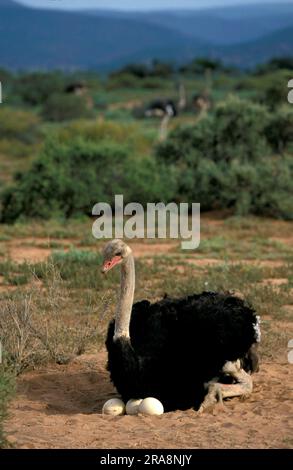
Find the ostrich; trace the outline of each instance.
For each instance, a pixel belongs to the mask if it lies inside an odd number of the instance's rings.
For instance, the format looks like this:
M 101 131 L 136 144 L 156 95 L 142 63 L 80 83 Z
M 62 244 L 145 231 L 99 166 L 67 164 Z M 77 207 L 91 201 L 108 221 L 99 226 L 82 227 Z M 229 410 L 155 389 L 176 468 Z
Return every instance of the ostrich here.
M 168 126 L 171 119 L 177 116 L 177 108 L 175 104 L 172 100 L 157 100 L 150 103 L 145 112 L 145 117 L 160 117 L 161 121 L 159 131 L 159 140 L 164 141 L 167 136 Z
M 198 94 L 193 97 L 193 103 L 194 107 L 201 117 L 207 114 L 207 113 L 210 109 L 212 105 L 211 101 L 207 95 L 205 94 Z
M 115 266 L 121 265 L 121 285 L 115 320 L 110 321 L 106 342 L 108 353 L 108 368 L 112 381 L 124 402 L 136 398 L 155 397 L 162 402 L 166 411 L 179 409 L 183 410 L 193 407 L 201 412 L 219 400 L 230 397 L 249 394 L 252 390 L 252 382 L 250 374 L 257 369 L 257 357 L 252 349 L 259 339 L 258 319 L 254 310 L 242 300 L 225 293 L 205 292 L 177 299 L 165 298 L 155 303 L 144 300 L 133 304 L 135 285 L 135 270 L 134 259 L 131 248 L 121 240 L 112 240 L 104 247 L 102 272 L 106 273 Z
M 88 109 L 92 109 L 94 107 L 94 103 L 92 97 L 90 96 L 88 88 L 85 82 L 73 82 L 75 83 L 70 83 L 64 90 L 66 94 L 69 94 L 74 95 L 80 97 L 84 97 L 85 99 L 86 105 Z
M 159 132 L 159 140 L 163 141 L 166 139 L 167 135 L 168 126 L 171 119 L 177 116 L 179 112 L 183 111 L 186 107 L 186 93 L 184 84 L 180 83 L 178 88 L 179 92 L 179 96 L 177 105 L 172 99 L 158 99 L 151 102 L 147 107 L 145 111 L 145 117 L 160 117 L 161 119 L 160 127 Z

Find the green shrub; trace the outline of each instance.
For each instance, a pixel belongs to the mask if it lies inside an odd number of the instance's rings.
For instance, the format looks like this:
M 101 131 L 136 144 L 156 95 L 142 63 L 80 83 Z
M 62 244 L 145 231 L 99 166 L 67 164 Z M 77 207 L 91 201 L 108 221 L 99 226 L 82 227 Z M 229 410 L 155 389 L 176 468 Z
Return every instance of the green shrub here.
M 27 143 L 31 143 L 35 139 L 37 128 L 39 124 L 39 119 L 35 113 L 27 111 L 14 109 L 2 106 L 0 108 L 0 137 L 6 139 L 16 139 L 22 142 Z
M 292 77 L 292 72 L 288 70 L 281 70 L 274 73 L 268 75 L 260 78 L 260 88 L 259 95 L 261 100 L 265 105 L 274 110 L 279 106 L 287 102 L 288 88 L 288 82 Z
M 151 64 L 147 65 L 143 64 L 129 64 L 114 72 L 110 74 L 110 79 L 123 79 L 123 77 L 132 77 L 138 80 L 153 77 L 164 79 L 170 78 L 174 74 L 174 69 L 173 65 L 169 63 L 163 62 L 157 59 L 154 59 Z
M 17 176 L 14 185 L 3 192 L 2 199 L 2 220 L 9 223 L 14 221 L 20 217 L 41 218 L 47 219 L 55 215 L 65 217 L 75 216 L 81 214 L 91 214 L 92 206 L 98 202 L 104 202 L 113 203 L 115 194 L 123 194 L 126 202 L 131 201 L 141 202 L 167 198 L 172 190 L 168 176 L 168 171 L 162 174 L 159 164 L 148 156 L 137 158 L 130 154 L 128 146 L 110 142 L 97 143 L 80 138 L 76 138 L 63 143 L 56 139 L 48 141 L 41 155 L 35 161 L 27 172 Z
M 125 135 L 133 134 L 136 131 L 135 126 L 125 126 L 115 122 L 107 121 L 79 119 L 57 129 L 57 137 L 62 142 L 69 142 L 77 136 L 84 138 L 86 140 L 98 143 L 104 140 L 125 143 Z
M 226 101 L 218 104 L 211 115 L 208 115 L 202 119 L 194 126 L 189 125 L 178 129 L 173 132 L 167 142 L 158 147 L 158 156 L 163 158 L 167 162 L 176 161 L 186 157 L 184 156 L 194 150 L 201 153 L 203 157 L 216 161 L 231 161 L 237 158 L 242 162 L 254 161 L 266 154 L 270 152 L 264 131 L 268 122 L 269 116 L 265 107 L 246 100 L 242 100 L 231 95 Z
M 181 126 L 174 130 L 166 142 L 158 146 L 156 153 L 157 159 L 173 170 L 175 175 L 174 194 L 173 198 L 178 201 L 187 201 L 200 202 L 202 210 L 229 209 L 234 213 L 243 215 L 254 214 L 291 219 L 293 215 L 293 163 L 289 156 L 273 156 L 273 152 L 287 151 L 292 143 L 293 115 L 290 107 L 281 108 L 278 112 L 271 114 L 262 106 L 230 97 L 226 102 L 217 105 L 213 113 L 205 117 L 195 125 Z
M 45 103 L 43 109 L 42 113 L 45 119 L 51 121 L 55 121 L 55 122 L 71 120 L 89 116 L 91 113 L 87 106 L 86 98 L 82 96 L 78 96 L 69 94 L 59 93 L 55 93 L 50 96 Z
M 268 124 L 265 130 L 266 135 L 269 142 L 273 150 L 279 153 L 283 153 L 283 152 L 288 150 L 293 143 L 293 110 L 292 106 L 284 106 L 274 112 L 271 116 Z
M 106 86 L 107 90 L 114 90 L 122 88 L 135 88 L 139 86 L 139 83 L 138 78 L 133 75 L 129 73 L 121 73 L 120 75 L 116 75 L 111 77 L 107 82 Z
M 77 135 L 87 141 L 91 141 L 96 143 L 100 143 L 103 141 L 120 143 L 124 146 L 127 145 L 130 151 L 136 154 L 149 154 L 154 137 L 146 132 L 145 129 L 135 123 L 119 123 L 108 120 L 92 119 L 90 120 L 82 119 L 68 123 L 64 126 L 60 126 L 56 132 L 58 139 L 62 142 L 67 143 L 76 138 Z
M 236 158 L 242 161 L 253 161 L 261 157 L 269 151 L 264 134 L 264 130 L 268 120 L 268 114 L 266 108 L 254 103 L 231 96 L 224 102 L 217 105 L 214 112 L 214 125 L 213 129 L 214 137 L 214 160 L 221 160 L 230 161 Z
M 245 93 L 251 93 L 255 100 L 261 103 L 271 110 L 273 110 L 287 102 L 288 88 L 288 82 L 292 77 L 292 70 L 281 69 L 279 70 L 276 69 L 270 73 L 246 76 L 238 82 L 236 89 L 245 91 Z
M 277 71 L 282 70 L 292 70 L 293 68 L 293 61 L 292 57 L 288 56 L 288 57 L 284 56 L 286 57 L 279 57 L 273 58 L 266 63 L 261 65 L 257 65 L 255 72 L 258 75 L 264 75 L 268 73 Z
M 22 74 L 15 80 L 14 93 L 15 95 L 19 95 L 22 99 L 24 103 L 34 106 L 43 105 L 50 96 L 55 93 L 61 93 L 64 89 L 66 85 L 65 75 L 64 77 L 61 72 L 42 73 L 44 72 L 34 72 L 32 73 Z
M 177 180 L 174 187 L 178 187 L 177 201 L 186 201 L 201 202 L 201 210 L 230 209 L 234 214 L 241 215 L 255 214 L 291 220 L 293 216 L 293 160 L 289 157 L 283 158 L 264 158 L 255 164 L 240 162 L 236 160 L 230 163 L 224 162 L 217 163 L 209 159 L 198 159 L 196 164 L 188 168 L 176 168 Z
M 7 372 L 4 367 L 0 363 L 0 449 L 3 449 L 6 445 L 6 441 L 4 432 L 3 427 L 4 421 L 7 417 L 7 409 L 9 401 L 14 391 L 14 381 L 12 375 Z
M 181 67 L 181 71 L 184 73 L 189 74 L 205 74 L 207 70 L 212 71 L 226 71 L 227 69 L 221 62 L 221 61 L 203 57 L 202 57 L 195 59 L 191 62 Z

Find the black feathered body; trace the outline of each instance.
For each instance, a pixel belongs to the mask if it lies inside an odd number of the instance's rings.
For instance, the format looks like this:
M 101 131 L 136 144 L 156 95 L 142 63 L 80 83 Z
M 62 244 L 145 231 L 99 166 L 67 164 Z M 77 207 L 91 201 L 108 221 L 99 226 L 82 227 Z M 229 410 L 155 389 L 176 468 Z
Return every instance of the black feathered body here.
M 130 340 L 122 337 L 113 342 L 115 321 L 110 322 L 106 344 L 108 355 L 108 366 L 113 384 L 125 402 L 132 398 L 155 397 L 162 402 L 166 411 L 199 407 L 206 393 L 204 383 L 219 375 L 226 361 L 234 361 L 247 358 L 248 351 L 256 341 L 255 329 L 257 322 L 255 311 L 242 300 L 227 294 L 205 292 L 198 295 L 194 295 L 179 299 L 166 298 L 156 303 L 142 301 L 133 305 L 130 327 Z

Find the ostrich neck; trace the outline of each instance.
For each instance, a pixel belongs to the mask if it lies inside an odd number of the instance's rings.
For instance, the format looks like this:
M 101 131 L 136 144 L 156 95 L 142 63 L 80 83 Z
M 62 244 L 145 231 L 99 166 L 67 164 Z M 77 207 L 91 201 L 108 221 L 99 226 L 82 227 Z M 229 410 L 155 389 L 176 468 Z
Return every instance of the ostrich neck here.
M 121 278 L 120 293 L 116 313 L 115 320 L 115 324 L 114 341 L 121 337 L 130 338 L 130 333 L 129 328 L 132 308 L 134 296 L 135 282 L 135 274 L 134 259 L 132 255 L 129 255 L 126 259 L 121 265 Z

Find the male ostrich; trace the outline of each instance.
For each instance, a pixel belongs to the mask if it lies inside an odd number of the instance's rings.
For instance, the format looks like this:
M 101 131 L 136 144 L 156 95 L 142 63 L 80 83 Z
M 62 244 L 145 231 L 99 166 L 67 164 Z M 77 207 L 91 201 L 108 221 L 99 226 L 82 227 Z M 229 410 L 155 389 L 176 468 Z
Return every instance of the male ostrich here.
M 180 83 L 178 88 L 179 92 L 178 102 L 177 104 L 171 99 L 160 98 L 153 101 L 149 104 L 145 110 L 145 117 L 158 117 L 162 118 L 159 131 L 159 140 L 164 141 L 167 136 L 168 126 L 171 119 L 177 116 L 179 112 L 183 111 L 186 107 L 186 93 L 184 84 Z
M 151 103 L 148 107 L 145 112 L 145 117 L 162 117 L 159 130 L 159 140 L 164 141 L 167 137 L 169 121 L 177 115 L 177 109 L 175 103 L 171 100 L 156 100 Z
M 132 251 L 122 240 L 113 240 L 106 245 L 103 254 L 103 274 L 120 263 L 121 269 L 121 289 L 115 319 L 109 323 L 106 345 L 108 352 L 108 367 L 112 381 L 124 402 L 136 398 L 155 397 L 161 401 L 166 411 L 179 409 L 183 410 L 193 407 L 201 411 L 222 398 L 249 394 L 252 390 L 252 381 L 248 372 L 253 372 L 257 367 L 257 359 L 251 348 L 257 343 L 259 334 L 258 319 L 253 309 L 240 299 L 224 293 L 206 292 L 177 299 L 165 298 L 155 304 L 145 300 L 133 304 L 135 285 L 135 269 Z

